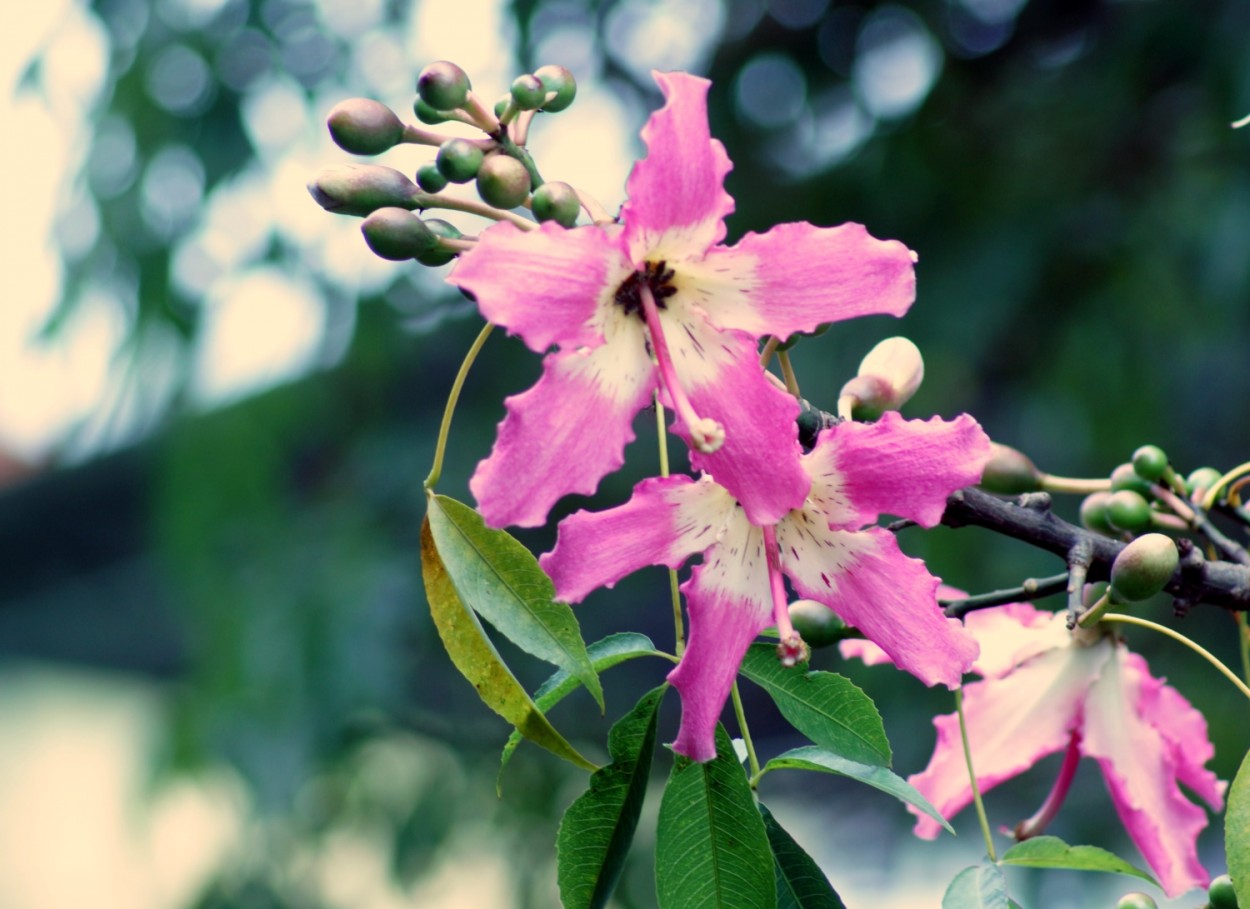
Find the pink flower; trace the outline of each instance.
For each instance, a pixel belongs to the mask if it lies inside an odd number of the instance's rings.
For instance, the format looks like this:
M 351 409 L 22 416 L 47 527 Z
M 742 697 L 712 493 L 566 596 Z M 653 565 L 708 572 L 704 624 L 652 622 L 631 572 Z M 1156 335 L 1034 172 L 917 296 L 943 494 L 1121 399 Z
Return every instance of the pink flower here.
M 600 479 L 623 463 L 624 446 L 635 437 L 630 422 L 657 389 L 676 414 L 675 427 L 693 446 L 693 466 L 714 472 L 757 523 L 771 523 L 802 502 L 808 485 L 794 431 L 797 403 L 767 379 L 758 361 L 757 340 L 764 335 L 788 336 L 830 322 L 873 313 L 903 314 L 914 299 L 913 254 L 899 242 L 875 240 L 858 224 L 823 229 L 804 223 L 781 224 L 763 234 L 748 234 L 733 248 L 721 245 L 733 201 L 721 186 L 731 165 L 721 143 L 710 138 L 706 108 L 707 81 L 686 74 L 655 74 L 667 101 L 642 130 L 649 154 L 630 173 L 621 223 L 563 229 L 550 222 L 528 233 L 502 221 L 484 232 L 475 248 L 463 254 L 448 280 L 474 296 L 485 318 L 520 336 L 533 351 L 546 354 L 543 377 L 528 391 L 510 398 L 492 454 L 477 467 L 471 486 L 485 520 L 493 526 L 542 524 L 555 500 L 568 493 L 593 493 Z
M 1081 754 L 1097 760 L 1121 821 L 1169 896 L 1209 884 L 1209 875 L 1197 861 L 1196 837 L 1207 824 L 1206 812 L 1183 795 L 1177 783 L 1183 783 L 1218 812 L 1226 785 L 1202 766 L 1214 755 L 1204 719 L 1177 691 L 1150 675 L 1146 661 L 1100 631 L 1066 630 L 1065 615 L 1039 611 L 1024 603 L 969 614 L 966 626 L 981 645 L 981 655 L 972 669 L 986 678 L 964 688 L 964 708 L 979 787 L 983 792 L 1035 765 L 1044 756 L 1064 750 L 1065 758 L 1058 781 L 1042 810 L 1017 828 L 1018 833 L 1038 835 L 1062 802 Z M 927 769 L 908 780 L 947 817 L 965 807 L 972 799 L 956 713 L 936 718 L 938 744 Z M 914 829 L 918 836 L 934 838 L 941 828 L 932 819 L 920 816 Z
M 989 441 L 974 420 L 964 415 L 953 421 L 907 421 L 890 412 L 875 424 L 844 423 L 824 431 L 800 464 L 812 487 L 805 501 L 774 524 L 754 526 L 732 494 L 710 476 L 655 478 L 640 482 L 628 504 L 599 513 L 579 512 L 562 521 L 556 548 L 540 559 L 562 600 L 573 602 L 647 564 L 677 567 L 696 552 L 704 556 L 682 588 L 688 602 L 690 629 L 688 646 L 669 679 L 681 694 L 684 715 L 673 749 L 700 762 L 715 757 L 713 732 L 745 651 L 761 630 L 776 622 L 784 645 L 798 642 L 787 616 L 784 574 L 800 597 L 819 600 L 882 647 L 896 663 L 927 682 L 957 686 L 976 655 L 976 643 L 957 625 L 945 621 L 933 597 L 938 583 L 920 561 L 903 555 L 890 531 L 865 525 L 889 512 L 931 527 L 941 519 L 949 492 L 976 481 L 989 454 Z

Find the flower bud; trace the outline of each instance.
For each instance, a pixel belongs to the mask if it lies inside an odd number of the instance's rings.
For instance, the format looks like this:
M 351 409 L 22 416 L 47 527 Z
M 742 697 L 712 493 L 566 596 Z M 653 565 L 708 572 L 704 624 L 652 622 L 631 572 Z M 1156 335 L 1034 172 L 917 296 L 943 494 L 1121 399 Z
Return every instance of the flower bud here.
M 1146 599 L 1163 589 L 1177 569 L 1179 557 L 1175 544 L 1170 537 L 1158 533 L 1147 533 L 1130 542 L 1119 554 L 1111 566 L 1111 589 L 1113 597 L 1125 602 L 1134 602 Z
M 1040 490 L 1043 474 L 1026 455 L 1011 447 L 991 442 L 991 456 L 984 469 L 979 485 L 987 491 L 1005 495 L 1016 495 Z
M 382 207 L 408 207 L 417 188 L 405 175 L 392 168 L 376 165 L 344 164 L 322 169 L 308 185 L 309 193 L 325 210 L 338 214 L 364 216 Z
M 1131 462 L 1135 471 L 1139 477 L 1151 483 L 1159 481 L 1168 467 L 1168 458 L 1166 454 L 1158 445 L 1143 445 L 1134 452 Z
M 496 118 L 502 118 L 505 111 L 512 102 L 512 96 L 510 93 L 500 96 L 496 101 L 493 108 Z
M 390 207 L 378 209 L 362 221 L 361 229 L 368 247 L 379 257 L 392 261 L 404 261 L 414 258 L 418 255 L 438 248 L 437 238 L 417 216 L 407 209 Z
M 564 227 L 571 228 L 576 224 L 580 211 L 580 201 L 575 191 L 569 184 L 557 181 L 545 183 L 534 190 L 532 201 L 532 210 L 535 217 L 539 222 L 554 221 Z
M 552 113 L 561 111 L 567 108 L 573 103 L 576 93 L 576 83 L 573 75 L 567 68 L 557 65 L 547 65 L 537 69 L 533 75 L 539 79 L 545 93 L 556 92 L 555 96 L 543 104 L 541 110 Z
M 362 98 L 354 98 L 338 103 L 328 114 L 327 123 L 331 136 L 338 146 L 349 153 L 361 155 L 377 155 L 397 145 L 403 139 L 404 125 L 388 106 L 374 100 Z
M 1116 467 L 1111 474 L 1110 478 L 1112 491 L 1129 490 L 1135 491 L 1144 497 L 1150 497 L 1152 494 L 1150 482 L 1139 475 L 1131 463 L 1125 463 Z
M 442 191 L 447 186 L 449 181 L 438 169 L 436 163 L 428 163 L 418 168 L 416 172 L 416 184 L 424 191 L 431 194 L 435 194 Z
M 419 97 L 414 102 L 413 107 L 414 113 L 421 122 L 430 125 L 438 125 L 447 122 L 450 118 L 443 112 L 432 107 Z
M 444 111 L 456 109 L 464 105 L 471 87 L 470 80 L 462 68 L 449 61 L 437 61 L 423 68 L 417 79 L 417 91 L 421 99 L 435 110 Z
M 455 138 L 442 143 L 436 157 L 436 167 L 452 183 L 466 183 L 474 179 L 483 162 L 484 153 L 477 145 L 463 138 Z
M 1108 522 L 1117 530 L 1129 533 L 1140 533 L 1151 525 L 1151 507 L 1143 496 L 1131 489 L 1122 489 L 1112 493 L 1106 504 Z
M 487 157 L 478 170 L 476 177 L 476 186 L 479 196 L 490 205 L 500 209 L 511 209 L 520 205 L 528 197 L 531 185 L 530 175 L 524 164 L 509 155 L 500 153 Z
M 456 252 L 436 243 L 428 249 L 414 256 L 419 263 L 431 267 L 447 264 L 455 258 Z M 437 238 L 458 239 L 463 235 L 456 227 L 445 220 L 437 219 L 424 219 L 424 226 Z
M 537 76 L 530 74 L 524 74 L 516 78 L 511 85 L 511 98 L 517 109 L 522 110 L 535 110 L 541 107 L 546 96 L 547 89 L 545 89 L 543 83 Z
M 889 410 L 897 410 L 911 398 L 921 383 L 924 372 L 923 359 L 917 346 L 907 338 L 897 336 L 880 341 L 862 360 L 856 377 L 843 386 L 839 398 L 853 398 L 852 414 L 855 419 L 874 419 Z
M 1115 909 L 1158 909 L 1157 902 L 1149 895 L 1140 891 L 1127 893 L 1120 898 L 1115 905 Z
M 791 622 L 803 641 L 811 648 L 820 648 L 829 646 L 847 637 L 848 632 L 845 623 L 828 607 L 814 600 L 804 599 L 789 604 L 788 609 Z
M 1191 472 L 1185 480 L 1187 490 L 1195 501 L 1201 499 L 1219 480 L 1222 476 L 1221 470 L 1211 467 L 1200 467 Z
M 1110 492 L 1096 492 L 1089 495 L 1083 500 L 1079 510 L 1079 517 L 1083 526 L 1093 531 L 1107 535 L 1113 535 L 1117 532 L 1111 525 L 1108 519 L 1107 508 L 1111 496 Z
M 1222 874 L 1212 879 L 1207 891 L 1207 896 L 1210 909 L 1238 909 L 1239 903 L 1231 878 L 1228 874 Z

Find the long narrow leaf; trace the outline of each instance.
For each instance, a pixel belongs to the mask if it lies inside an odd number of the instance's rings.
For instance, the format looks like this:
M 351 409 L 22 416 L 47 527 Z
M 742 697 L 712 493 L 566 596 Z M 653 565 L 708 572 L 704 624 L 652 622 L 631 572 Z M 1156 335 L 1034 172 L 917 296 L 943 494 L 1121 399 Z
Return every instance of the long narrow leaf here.
M 607 902 L 623 867 L 642 810 L 655 743 L 658 710 L 667 685 L 648 691 L 633 709 L 612 727 L 609 737 L 610 764 L 597 771 L 590 777 L 588 789 L 572 803 L 563 816 L 557 838 L 557 880 L 564 909 L 601 909 Z
M 808 746 L 790 750 L 769 761 L 763 769 L 767 772 L 780 769 L 796 769 L 832 773 L 860 781 L 876 788 L 918 809 L 936 821 L 953 834 L 954 830 L 936 808 L 915 788 L 888 768 L 854 762 L 824 748 Z
M 428 520 L 440 557 L 461 601 L 524 651 L 562 669 L 578 679 L 590 692 L 602 711 L 604 707 L 601 686 L 588 657 L 576 618 L 568 604 L 555 602 L 553 584 L 528 549 L 505 531 L 486 527 L 479 513 L 466 505 L 443 495 L 430 495 L 428 502 Z
M 596 770 L 596 766 L 573 748 L 551 725 L 504 663 L 473 612 L 461 601 L 436 548 L 428 519 L 422 523 L 421 540 L 422 575 L 433 620 L 445 647 L 455 666 L 474 687 L 485 704 L 513 724 L 523 736 L 565 760 L 585 769 Z
M 762 803 L 759 808 L 764 821 L 767 836 L 773 853 L 776 881 L 778 909 L 847 909 L 817 864 L 776 820 Z
M 742 674 L 766 690 L 787 720 L 814 743 L 853 761 L 883 767 L 890 767 L 892 754 L 880 715 L 871 699 L 847 678 L 833 673 L 783 667 L 778 660 L 775 648 L 766 644 L 755 644 L 750 647 L 741 666 Z
M 656 882 L 660 909 L 776 909 L 776 888 L 772 855 L 762 817 L 755 806 L 748 782 L 725 729 L 717 726 L 717 758 L 702 764 L 678 757 L 670 775 L 659 811 L 656 848 Z
M 600 673 L 625 661 L 644 656 L 660 656 L 649 638 L 639 633 L 625 632 L 611 635 L 590 645 L 587 649 L 591 663 L 596 673 Z M 580 680 L 559 669 L 541 685 L 533 697 L 539 709 L 546 714 L 558 703 L 580 686 Z M 497 792 L 502 792 L 502 773 L 522 740 L 520 733 L 514 730 L 503 748 L 497 780 Z

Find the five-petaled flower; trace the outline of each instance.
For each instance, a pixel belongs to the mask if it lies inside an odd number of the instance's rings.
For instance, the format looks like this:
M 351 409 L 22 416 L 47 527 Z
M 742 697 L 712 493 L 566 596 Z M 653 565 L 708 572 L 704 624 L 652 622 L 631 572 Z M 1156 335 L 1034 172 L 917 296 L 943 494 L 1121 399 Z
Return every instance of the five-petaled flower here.
M 556 500 L 567 493 L 592 493 L 601 478 L 622 464 L 625 445 L 633 439 L 632 419 L 657 390 L 676 412 L 675 429 L 692 444 L 692 465 L 709 471 L 739 499 L 752 522 L 770 524 L 800 504 L 809 489 L 793 427 L 798 403 L 769 381 L 759 363 L 756 341 L 767 334 L 784 338 L 825 323 L 873 313 L 903 314 L 914 299 L 914 256 L 901 242 L 874 240 L 860 224 L 821 229 L 805 223 L 780 224 L 763 234 L 748 234 L 732 248 L 721 245 L 733 200 L 722 187 L 731 164 L 721 144 L 710 138 L 706 106 L 707 81 L 688 74 L 654 74 L 668 101 L 642 130 L 649 154 L 632 169 L 620 223 L 563 229 L 550 222 L 527 233 L 504 221 L 485 231 L 473 249 L 463 254 L 448 280 L 473 296 L 486 319 L 521 337 L 534 351 L 546 354 L 543 377 L 528 391 L 510 398 L 492 454 L 477 467 L 471 486 L 486 522 L 492 525 L 540 525 Z
M 843 423 L 823 431 L 799 464 L 812 485 L 806 500 L 773 525 L 753 525 L 733 495 L 710 476 L 654 478 L 639 483 L 627 504 L 598 513 L 578 512 L 562 521 L 556 548 L 541 559 L 561 599 L 571 603 L 645 565 L 662 564 L 674 569 L 696 552 L 704 556 L 682 588 L 688 603 L 691 636 L 680 663 L 668 677 L 682 695 L 683 715 L 674 750 L 701 762 L 715 756 L 714 729 L 747 647 L 764 628 L 776 622 L 784 646 L 797 639 L 788 617 L 784 573 L 799 596 L 821 602 L 882 647 L 898 665 L 928 683 L 956 686 L 978 652 L 973 639 L 943 617 L 934 598 L 938 582 L 918 560 L 904 556 L 889 530 L 865 526 L 887 512 L 933 527 L 941 518 L 949 492 L 976 481 L 989 454 L 989 440 L 975 421 L 965 415 L 953 420 L 906 421 L 890 412 L 875 424 Z
M 984 791 L 1034 766 L 1043 756 L 1062 751 L 1066 754 L 1056 783 L 1041 811 L 1015 828 L 1018 837 L 1039 834 L 1064 800 L 1081 754 L 1097 760 L 1121 821 L 1169 896 L 1209 884 L 1209 876 L 1197 859 L 1195 839 L 1208 822 L 1204 810 L 1183 795 L 1177 783 L 1183 784 L 1217 811 L 1222 808 L 1225 785 L 1203 766 L 1214 755 L 1204 718 L 1175 690 L 1150 674 L 1144 659 L 1098 629 L 1067 631 L 1064 613 L 1050 614 L 1023 603 L 969 614 L 965 625 L 982 647 L 973 669 L 985 678 L 964 688 L 964 710 L 979 789 Z M 937 717 L 938 744 L 927 769 L 908 780 L 948 817 L 973 800 L 956 714 Z M 914 831 L 925 839 L 935 837 L 941 828 L 932 819 L 920 815 Z

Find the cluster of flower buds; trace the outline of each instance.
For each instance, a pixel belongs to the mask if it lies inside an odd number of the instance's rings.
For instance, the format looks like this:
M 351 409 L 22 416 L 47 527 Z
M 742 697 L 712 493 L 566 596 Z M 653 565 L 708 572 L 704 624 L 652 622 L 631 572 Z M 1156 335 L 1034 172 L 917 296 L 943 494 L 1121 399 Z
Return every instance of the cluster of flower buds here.
M 491 219 L 523 219 L 512 210 L 527 207 L 537 222 L 552 221 L 568 229 L 576 224 L 584 202 L 576 191 L 564 182 L 544 182 L 525 147 L 530 121 L 537 112 L 555 113 L 570 107 L 576 95 L 576 80 L 567 68 L 551 64 L 517 78 L 490 111 L 473 91 L 468 75 L 455 62 L 439 61 L 427 65 L 418 75 L 413 109 L 417 119 L 428 126 L 460 121 L 483 130 L 484 138 L 450 136 L 402 121 L 392 109 L 374 99 L 352 98 L 335 105 L 326 119 L 331 137 L 340 148 L 355 155 L 376 156 L 404 143 L 438 147 L 435 159 L 415 169 L 415 182 L 398 170 L 378 165 L 344 164 L 322 170 L 308 185 L 313 198 L 329 212 L 365 218 L 362 230 L 369 248 L 382 258 L 398 261 L 413 260 L 426 265 L 444 265 L 474 241 L 443 220 L 421 218 L 415 213 L 439 207 L 478 214 Z M 441 194 L 450 184 L 474 184 L 481 203 Z
M 1131 460 L 1116 467 L 1110 475 L 1110 489 L 1093 493 L 1086 497 L 1080 508 L 1081 522 L 1089 529 L 1112 536 L 1136 535 L 1152 529 L 1184 530 L 1193 506 L 1199 506 L 1213 486 L 1221 479 L 1222 473 L 1214 468 L 1202 466 L 1183 478 L 1173 470 L 1165 452 L 1156 445 L 1143 445 L 1135 451 Z

